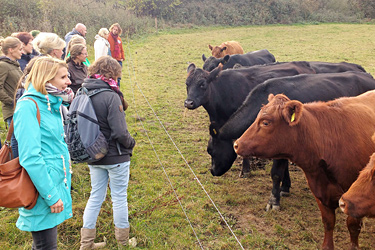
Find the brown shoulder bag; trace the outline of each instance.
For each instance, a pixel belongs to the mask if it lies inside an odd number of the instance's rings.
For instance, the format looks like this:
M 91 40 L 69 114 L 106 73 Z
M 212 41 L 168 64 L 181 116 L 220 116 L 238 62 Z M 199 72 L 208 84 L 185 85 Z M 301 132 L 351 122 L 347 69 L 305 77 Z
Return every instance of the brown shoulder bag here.
M 32 209 L 35 205 L 38 197 L 38 193 L 26 170 L 21 166 L 19 162 L 19 158 L 12 159 L 13 157 L 10 142 L 14 128 L 12 119 L 8 132 L 5 143 L 0 150 L 0 206 L 8 208 L 13 208 L 24 207 L 27 209 Z M 39 108 L 36 102 L 30 98 L 26 98 L 32 100 L 36 104 L 37 110 L 37 118 L 40 126 L 40 113 Z

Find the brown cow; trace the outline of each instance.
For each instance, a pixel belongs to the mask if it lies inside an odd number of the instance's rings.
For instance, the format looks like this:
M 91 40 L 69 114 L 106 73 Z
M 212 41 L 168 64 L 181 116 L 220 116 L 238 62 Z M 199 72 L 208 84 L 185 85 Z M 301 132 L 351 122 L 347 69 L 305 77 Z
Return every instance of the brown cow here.
M 218 46 L 212 47 L 214 46 L 208 45 L 208 46 L 211 51 L 212 51 L 212 56 L 216 57 L 217 58 L 221 58 L 225 56 L 226 55 L 240 54 L 244 54 L 243 48 L 241 46 L 238 42 L 234 41 L 227 41 Z
M 339 202 L 340 207 L 343 212 L 349 215 L 357 218 L 370 217 L 375 218 L 375 153 L 371 156 L 370 161 L 364 169 L 360 173 L 357 180 L 353 183 L 349 189 L 341 198 Z M 375 133 L 373 136 L 373 140 L 375 143 Z
M 283 94 L 269 95 L 269 103 L 262 108 L 254 122 L 239 139 L 235 142 L 234 147 L 237 153 L 244 157 L 253 156 L 263 158 L 287 158 L 301 167 L 305 174 L 309 186 L 319 206 L 325 231 L 323 245 L 323 249 L 334 249 L 333 236 L 335 221 L 335 210 L 339 205 L 338 201 L 344 192 L 348 189 L 358 176 L 359 172 L 367 164 L 369 157 L 375 150 L 375 143 L 370 139 L 375 130 L 375 89 L 355 97 L 346 97 L 327 102 L 316 102 L 305 104 L 295 100 L 291 100 Z M 348 216 L 347 221 L 351 242 L 351 249 L 358 249 L 358 238 L 361 227 L 361 219 Z

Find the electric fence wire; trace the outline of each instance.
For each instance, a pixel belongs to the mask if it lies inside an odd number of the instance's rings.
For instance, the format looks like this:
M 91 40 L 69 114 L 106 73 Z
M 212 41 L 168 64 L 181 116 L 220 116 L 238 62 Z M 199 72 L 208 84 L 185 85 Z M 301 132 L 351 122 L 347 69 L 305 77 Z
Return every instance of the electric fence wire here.
M 152 107 L 147 98 L 138 84 L 135 72 L 134 65 L 129 44 L 129 40 L 127 38 L 127 49 L 128 53 L 127 56 L 129 76 L 130 82 L 132 81 L 131 72 L 133 73 L 134 78 L 134 82 L 132 90 L 133 95 L 133 99 L 134 109 L 139 120 L 156 155 L 170 184 L 181 207 L 196 237 L 201 248 L 203 249 L 203 247 L 186 213 L 186 212 L 181 203 L 177 193 L 174 188 L 157 153 L 139 116 L 136 107 L 135 103 L 134 86 L 136 86 L 139 90 L 151 110 L 163 129 L 166 134 L 192 173 L 195 179 L 201 187 L 220 216 L 223 221 L 226 225 L 242 249 L 244 249 L 241 243 L 224 217 L 202 184 L 189 164 L 176 144 L 173 139 L 168 132 L 160 119 Z
M 204 249 L 194 228 L 188 216 L 174 187 L 164 167 L 163 163 L 162 163 L 158 154 L 154 146 L 140 117 L 137 111 L 137 109 L 135 104 L 134 83 L 132 90 L 133 98 L 134 110 L 136 114 L 136 116 L 141 124 L 142 127 L 152 148 L 167 179 L 170 185 L 183 212 L 194 234 L 201 249 Z M 129 79 L 131 83 L 132 81 L 131 72 L 129 66 L 130 63 L 128 63 Z

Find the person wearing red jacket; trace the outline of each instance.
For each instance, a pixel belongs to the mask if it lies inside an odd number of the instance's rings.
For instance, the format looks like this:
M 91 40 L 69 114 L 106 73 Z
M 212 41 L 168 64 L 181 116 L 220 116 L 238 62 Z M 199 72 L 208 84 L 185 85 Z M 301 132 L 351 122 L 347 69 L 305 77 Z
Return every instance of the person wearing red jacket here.
M 118 61 L 122 68 L 122 63 L 125 59 L 124 50 L 123 51 L 122 41 L 120 37 L 122 30 L 119 24 L 117 23 L 116 23 L 110 26 L 109 30 L 110 32 L 108 37 L 108 41 L 110 44 L 111 56 Z M 119 87 L 120 87 L 120 83 L 121 77 L 119 77 L 117 81 Z

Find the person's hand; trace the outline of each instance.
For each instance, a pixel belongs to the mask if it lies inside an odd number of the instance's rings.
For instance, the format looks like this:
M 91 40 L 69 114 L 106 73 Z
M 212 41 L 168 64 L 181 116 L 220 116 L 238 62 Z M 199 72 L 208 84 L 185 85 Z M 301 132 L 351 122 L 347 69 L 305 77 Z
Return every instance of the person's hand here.
M 54 205 L 50 206 L 51 210 L 51 213 L 59 213 L 63 211 L 64 210 L 64 206 L 62 201 L 60 198 Z

